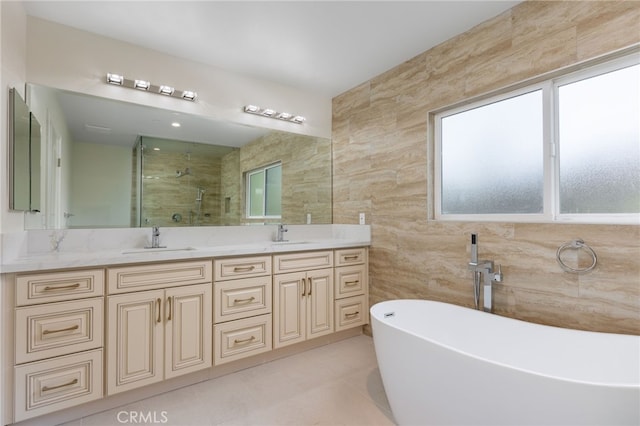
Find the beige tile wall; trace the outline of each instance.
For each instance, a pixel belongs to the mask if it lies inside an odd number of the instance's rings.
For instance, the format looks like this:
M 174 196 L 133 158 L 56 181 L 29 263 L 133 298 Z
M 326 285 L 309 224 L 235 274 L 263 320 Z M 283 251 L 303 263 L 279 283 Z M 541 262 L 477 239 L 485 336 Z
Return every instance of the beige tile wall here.
M 218 225 L 221 221 L 220 214 L 221 210 L 220 199 L 221 160 L 218 156 L 201 153 L 190 154 L 181 152 L 166 152 L 160 151 L 145 153 L 142 187 L 143 198 L 142 209 L 142 226 L 179 226 Z M 202 188 L 206 191 L 200 204 L 196 202 L 198 188 Z M 190 169 L 190 174 L 177 178 L 176 171 L 185 171 L 186 167 Z M 178 214 L 183 218 L 176 223 L 172 218 L 174 214 Z
M 432 204 L 429 172 L 432 168 L 432 148 L 427 141 L 429 112 L 480 94 L 502 88 L 640 42 L 640 2 L 544 2 L 528 1 L 458 36 L 335 98 L 333 102 L 333 191 L 334 223 L 357 223 L 358 213 L 365 212 L 372 227 L 372 245 L 370 253 L 370 279 L 371 303 L 394 298 L 425 298 L 473 307 L 471 276 L 466 267 L 469 257 L 469 233 L 478 232 L 480 256 L 502 264 L 504 283 L 495 286 L 494 305 L 498 314 L 551 325 L 599 331 L 640 334 L 640 226 L 489 223 L 445 223 L 426 220 Z M 581 276 L 561 271 L 555 260 L 556 249 L 563 243 L 578 237 L 584 239 L 599 255 L 598 267 L 592 272 Z M 588 259 L 575 259 L 583 265 Z
M 282 218 L 272 221 L 293 224 L 306 223 L 306 217 L 307 213 L 311 214 L 311 223 L 331 223 L 331 141 L 328 139 L 283 132 L 274 131 L 240 148 L 240 179 L 247 172 L 279 161 L 282 165 Z M 264 222 L 263 218 L 257 222 Z

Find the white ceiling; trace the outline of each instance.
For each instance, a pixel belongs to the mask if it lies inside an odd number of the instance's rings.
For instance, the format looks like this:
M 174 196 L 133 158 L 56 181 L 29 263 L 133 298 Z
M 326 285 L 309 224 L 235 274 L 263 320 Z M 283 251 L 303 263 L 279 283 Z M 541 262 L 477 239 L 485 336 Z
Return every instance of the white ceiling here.
M 514 6 L 520 1 L 224 1 L 27 1 L 25 5 L 27 14 L 187 59 L 211 65 L 229 71 L 257 77 L 334 97 L 444 41 Z

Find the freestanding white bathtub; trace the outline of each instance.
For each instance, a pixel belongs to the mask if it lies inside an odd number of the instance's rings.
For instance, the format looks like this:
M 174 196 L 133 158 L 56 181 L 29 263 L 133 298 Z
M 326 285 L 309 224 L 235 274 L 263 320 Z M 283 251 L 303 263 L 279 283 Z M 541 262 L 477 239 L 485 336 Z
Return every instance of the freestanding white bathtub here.
M 568 425 L 640 425 L 640 336 L 622 335 L 572 330 L 529 323 L 449 304 L 423 300 L 392 300 L 376 304 L 370 309 L 374 344 L 383 383 L 395 419 L 399 425 Z

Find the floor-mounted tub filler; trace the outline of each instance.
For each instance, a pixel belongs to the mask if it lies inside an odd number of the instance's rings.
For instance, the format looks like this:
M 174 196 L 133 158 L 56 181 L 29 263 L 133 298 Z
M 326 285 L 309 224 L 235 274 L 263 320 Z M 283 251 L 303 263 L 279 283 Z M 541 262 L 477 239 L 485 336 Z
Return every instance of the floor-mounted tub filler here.
M 600 333 L 558 328 L 520 321 L 446 303 L 422 300 L 392 300 L 376 304 L 371 309 L 371 320 L 375 349 L 384 386 L 395 420 L 402 425 L 640 425 L 640 336 Z

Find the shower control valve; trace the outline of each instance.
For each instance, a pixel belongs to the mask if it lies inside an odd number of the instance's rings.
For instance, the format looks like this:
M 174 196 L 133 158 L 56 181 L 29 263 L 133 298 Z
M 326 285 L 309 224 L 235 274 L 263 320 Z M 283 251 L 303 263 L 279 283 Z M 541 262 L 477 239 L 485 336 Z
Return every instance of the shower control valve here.
M 498 282 L 502 282 L 503 278 L 503 274 L 501 270 L 501 264 L 499 264 L 498 267 L 498 271 L 494 273 L 493 281 Z

